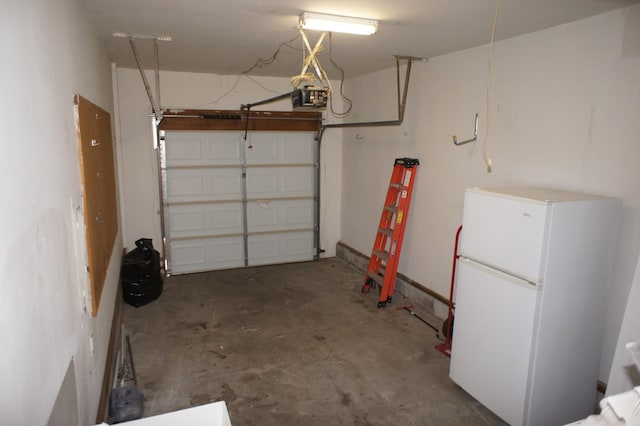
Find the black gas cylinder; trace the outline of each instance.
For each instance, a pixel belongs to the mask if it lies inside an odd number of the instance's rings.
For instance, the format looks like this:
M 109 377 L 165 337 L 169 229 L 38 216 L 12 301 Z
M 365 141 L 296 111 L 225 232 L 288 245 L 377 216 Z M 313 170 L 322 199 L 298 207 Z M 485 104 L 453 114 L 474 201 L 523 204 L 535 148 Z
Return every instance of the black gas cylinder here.
M 143 306 L 155 300 L 161 295 L 162 291 L 163 283 L 160 266 L 160 257 L 159 252 L 154 249 L 152 243 L 152 239 L 146 238 L 142 238 L 136 241 L 136 248 L 123 256 L 122 271 L 122 283 L 123 297 L 125 302 L 135 307 Z

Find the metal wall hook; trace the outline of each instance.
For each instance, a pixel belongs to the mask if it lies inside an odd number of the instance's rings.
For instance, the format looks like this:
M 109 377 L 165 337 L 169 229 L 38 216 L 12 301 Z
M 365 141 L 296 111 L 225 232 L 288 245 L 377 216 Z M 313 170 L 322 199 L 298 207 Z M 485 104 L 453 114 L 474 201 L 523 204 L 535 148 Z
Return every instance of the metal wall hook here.
M 474 136 L 473 138 L 458 142 L 457 137 L 455 134 L 452 136 L 453 142 L 457 146 L 466 144 L 472 142 L 473 142 L 477 139 L 478 131 L 479 114 L 477 112 L 475 115 L 475 123 Z

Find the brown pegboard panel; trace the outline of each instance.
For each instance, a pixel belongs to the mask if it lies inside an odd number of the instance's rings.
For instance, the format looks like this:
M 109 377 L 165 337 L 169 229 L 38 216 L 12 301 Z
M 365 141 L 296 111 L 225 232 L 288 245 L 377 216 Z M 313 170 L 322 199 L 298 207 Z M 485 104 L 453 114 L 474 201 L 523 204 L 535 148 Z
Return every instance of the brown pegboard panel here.
M 74 97 L 76 112 L 76 126 L 82 182 L 89 273 L 91 286 L 92 314 L 96 316 L 99 308 L 100 300 L 118 229 L 114 161 L 112 143 L 110 114 L 79 95 Z

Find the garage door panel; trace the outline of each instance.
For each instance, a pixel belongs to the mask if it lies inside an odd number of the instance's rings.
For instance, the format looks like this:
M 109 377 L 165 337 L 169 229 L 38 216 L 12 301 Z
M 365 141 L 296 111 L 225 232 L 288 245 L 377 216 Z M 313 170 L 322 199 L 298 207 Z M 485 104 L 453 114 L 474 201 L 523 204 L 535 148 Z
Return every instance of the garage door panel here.
M 242 175 L 240 170 L 236 169 L 224 169 L 220 170 L 209 170 L 209 185 L 210 195 L 214 196 L 216 199 L 227 198 L 227 196 L 231 196 L 236 197 L 242 193 Z
M 185 208 L 172 208 L 169 212 L 169 220 L 171 224 L 171 228 L 169 236 L 171 238 L 182 237 L 194 235 L 197 235 L 205 229 L 205 218 L 204 213 L 201 209 L 189 207 Z
M 314 189 L 313 167 L 256 167 L 247 170 L 247 198 L 253 198 L 303 197 L 312 197 Z
M 203 166 L 209 166 L 238 165 L 242 164 L 242 152 L 239 140 L 240 138 L 237 132 L 167 132 L 165 136 L 166 144 L 166 158 L 168 167 Z
M 195 272 L 240 267 L 244 266 L 244 256 L 243 241 L 242 237 L 216 237 L 212 238 L 201 238 L 189 240 L 174 240 L 170 242 L 171 266 L 172 273 L 178 273 Z
M 313 139 L 309 139 L 302 141 L 297 138 L 293 138 L 285 140 L 282 147 L 284 160 L 293 162 L 297 161 L 301 163 L 305 162 L 312 163 L 314 162 L 315 150 L 315 143 Z
M 256 132 L 251 135 L 251 142 L 252 148 L 247 151 L 247 164 L 251 165 L 260 164 L 313 164 L 315 143 L 312 137 L 307 134 L 291 133 L 287 134 L 268 132 Z
M 249 232 L 268 232 L 284 230 L 305 229 L 312 229 L 314 220 L 313 203 L 312 199 L 304 200 L 281 200 L 267 201 L 269 200 L 249 202 L 247 206 L 248 222 L 248 228 Z
M 313 232 L 305 232 L 298 235 L 294 234 L 291 234 L 282 239 L 283 246 L 283 253 L 286 255 L 297 255 L 301 256 L 301 260 L 311 260 L 313 255 Z
M 167 131 L 161 142 L 165 160 L 162 169 L 165 224 L 164 235 L 167 239 L 168 272 L 172 274 L 250 266 L 312 260 L 315 254 L 314 233 L 316 206 L 314 197 L 316 144 L 313 134 L 306 132 L 250 132 L 250 148 L 241 141 L 241 131 Z
M 186 169 L 172 169 L 167 171 L 167 199 L 169 203 L 214 201 L 227 200 L 238 200 L 242 198 L 242 177 L 240 169 L 232 168 L 211 169 L 203 168 L 190 168 Z
M 241 201 L 234 203 L 193 204 L 170 206 L 168 218 L 170 225 L 169 238 L 180 238 L 197 237 L 205 235 L 211 236 L 215 235 L 242 234 L 244 229 L 242 221 L 243 215 L 243 209 Z
M 205 192 L 205 184 L 203 176 L 197 176 L 181 173 L 180 171 L 170 172 L 167 188 L 168 194 L 168 198 L 170 202 L 178 200 L 181 198 L 187 198 L 195 196 L 202 196 Z
M 243 233 L 243 213 L 242 202 L 227 206 L 223 206 L 215 205 L 211 207 L 211 212 L 207 216 L 207 229 L 221 232 L 222 233 Z
M 301 226 L 299 227 L 308 226 L 313 226 L 314 215 L 313 208 L 313 200 L 303 200 L 295 203 L 291 203 L 284 211 L 284 218 L 283 222 L 288 225 Z
M 273 194 L 278 194 L 282 192 L 278 180 L 278 176 L 260 171 L 247 171 L 247 196 L 250 197 L 262 196 L 267 198 Z
M 182 138 L 172 138 L 171 143 L 167 148 L 167 163 L 169 166 L 193 164 L 193 163 L 202 160 L 203 156 L 203 147 L 201 143 L 193 138 L 184 137 Z
M 249 266 L 253 266 L 282 263 L 286 262 L 305 261 L 313 260 L 313 231 L 306 232 L 288 232 L 276 234 L 270 234 L 249 236 L 248 242 L 249 260 Z
M 208 155 L 207 159 L 208 164 L 223 165 L 238 165 L 242 163 L 242 148 L 240 143 L 241 137 L 237 132 L 220 132 L 216 134 L 208 134 L 207 136 L 206 143 L 208 147 Z
M 266 201 L 267 202 L 250 202 L 247 207 L 247 219 L 249 232 L 271 230 L 279 225 L 279 221 L 278 214 L 278 210 L 272 206 L 270 202 Z
M 283 184 L 283 192 L 288 193 L 296 193 L 312 195 L 313 193 L 313 169 L 309 167 L 305 168 L 298 168 L 284 169 L 282 174 Z

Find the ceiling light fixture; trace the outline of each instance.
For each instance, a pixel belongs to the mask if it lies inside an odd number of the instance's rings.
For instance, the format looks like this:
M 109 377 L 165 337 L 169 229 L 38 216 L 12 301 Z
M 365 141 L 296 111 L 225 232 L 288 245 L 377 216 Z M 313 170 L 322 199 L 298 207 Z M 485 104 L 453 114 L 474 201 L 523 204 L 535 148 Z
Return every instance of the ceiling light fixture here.
M 373 35 L 377 30 L 378 21 L 374 20 L 325 14 L 304 12 L 300 15 L 299 24 L 302 29 L 315 30 L 331 32 L 338 32 L 362 35 Z
M 119 32 L 111 33 L 113 37 L 125 38 L 142 39 L 150 39 L 160 41 L 168 41 L 168 42 L 172 41 L 172 37 L 170 36 L 155 35 L 139 34 Z

